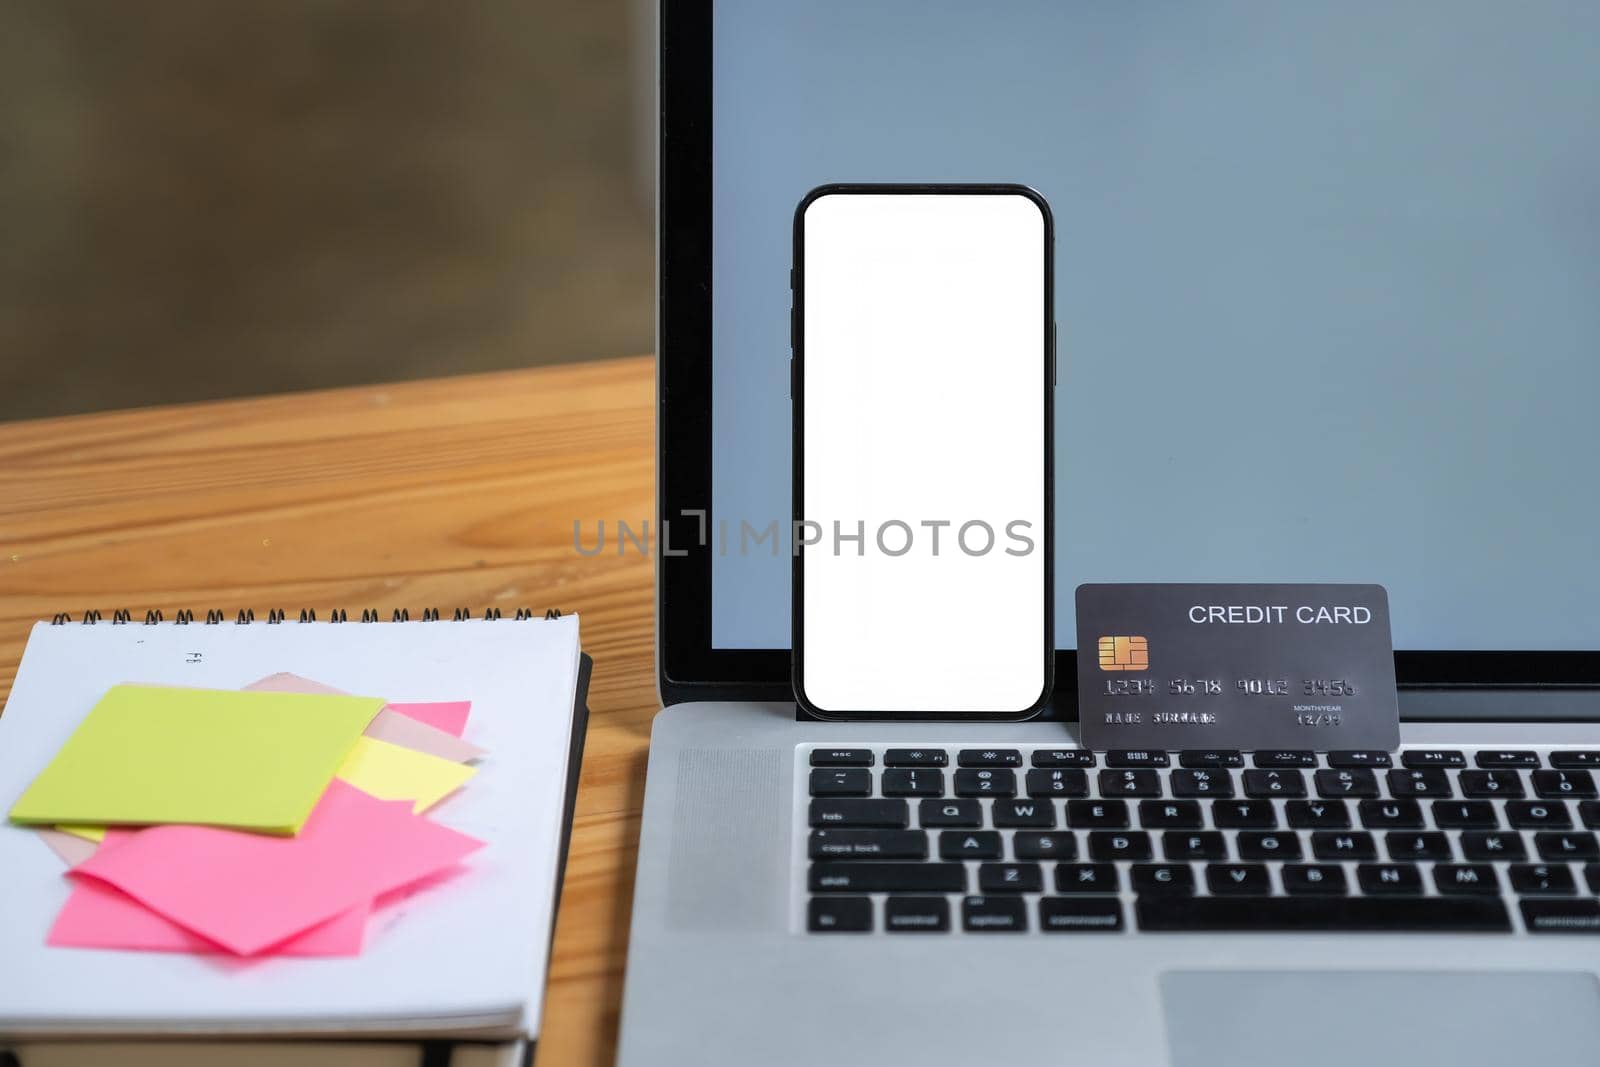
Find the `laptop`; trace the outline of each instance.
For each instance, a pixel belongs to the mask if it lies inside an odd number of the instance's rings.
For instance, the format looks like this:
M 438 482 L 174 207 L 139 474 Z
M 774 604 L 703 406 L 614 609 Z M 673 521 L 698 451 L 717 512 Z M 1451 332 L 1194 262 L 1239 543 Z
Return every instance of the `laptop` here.
M 1560 3 L 1307 4 L 885 0 L 668 0 L 661 20 L 659 713 L 652 734 L 620 1037 L 622 1067 L 1006 1062 L 1117 1065 L 1592 1062 L 1600 1042 L 1600 498 L 1589 485 L 1599 448 L 1600 226 L 1593 193 L 1600 170 L 1600 8 Z M 836 181 L 1006 181 L 1038 188 L 1056 213 L 1056 695 L 1043 716 L 1025 723 L 805 721 L 789 690 L 788 225 L 805 191 Z M 1090 752 L 1077 743 L 1073 591 L 1081 582 L 1331 581 L 1383 583 L 1389 594 L 1403 722 L 1395 752 Z M 841 833 L 867 858 L 839 858 Z

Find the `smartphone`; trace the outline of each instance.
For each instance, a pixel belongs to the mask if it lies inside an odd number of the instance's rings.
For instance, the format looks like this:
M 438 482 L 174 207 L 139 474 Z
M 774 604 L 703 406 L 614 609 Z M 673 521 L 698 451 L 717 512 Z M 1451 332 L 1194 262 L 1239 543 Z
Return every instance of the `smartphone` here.
M 1048 701 L 1053 674 L 1053 225 L 1048 205 L 1038 193 L 1020 185 L 825 185 L 806 194 L 795 213 L 792 327 L 793 477 L 793 683 L 798 704 L 821 718 L 1027 718 Z

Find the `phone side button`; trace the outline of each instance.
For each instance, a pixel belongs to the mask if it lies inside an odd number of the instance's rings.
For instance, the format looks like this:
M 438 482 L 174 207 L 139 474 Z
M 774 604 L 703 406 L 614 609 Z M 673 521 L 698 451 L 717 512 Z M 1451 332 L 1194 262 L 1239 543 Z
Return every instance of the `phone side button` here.
M 787 394 L 788 398 L 792 400 L 795 394 L 794 369 L 794 361 L 792 357 L 788 360 L 788 387 Z
M 1057 385 L 1058 377 L 1058 337 L 1057 324 L 1052 320 L 1051 331 L 1051 383 L 1052 389 Z

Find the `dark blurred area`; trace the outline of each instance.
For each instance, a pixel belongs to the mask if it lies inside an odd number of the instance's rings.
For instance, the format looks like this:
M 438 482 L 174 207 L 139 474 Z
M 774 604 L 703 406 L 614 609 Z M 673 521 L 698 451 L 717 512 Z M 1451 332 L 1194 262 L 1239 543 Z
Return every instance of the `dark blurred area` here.
M 428 3 L 399 0 L 0 0 L 0 418 L 7 419 L 451 374 L 647 352 L 652 342 L 652 244 L 647 123 L 651 63 L 647 5 L 629 0 L 474 0 Z

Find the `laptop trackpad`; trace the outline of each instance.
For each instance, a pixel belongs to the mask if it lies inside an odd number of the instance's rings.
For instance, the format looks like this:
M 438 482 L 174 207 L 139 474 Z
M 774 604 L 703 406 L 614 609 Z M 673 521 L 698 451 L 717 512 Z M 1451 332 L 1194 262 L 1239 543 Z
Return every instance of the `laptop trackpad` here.
M 1172 1067 L 1365 1067 L 1416 1067 L 1420 1063 L 1448 1064 L 1452 1067 L 1504 1067 L 1507 1063 L 1586 1063 L 1600 1045 L 1600 982 L 1590 973 L 1188 971 L 1163 973 L 1160 982 Z

